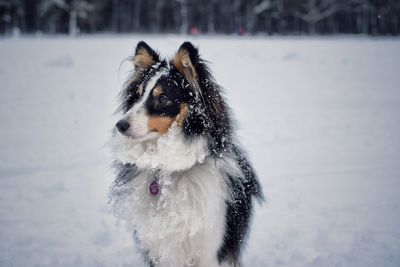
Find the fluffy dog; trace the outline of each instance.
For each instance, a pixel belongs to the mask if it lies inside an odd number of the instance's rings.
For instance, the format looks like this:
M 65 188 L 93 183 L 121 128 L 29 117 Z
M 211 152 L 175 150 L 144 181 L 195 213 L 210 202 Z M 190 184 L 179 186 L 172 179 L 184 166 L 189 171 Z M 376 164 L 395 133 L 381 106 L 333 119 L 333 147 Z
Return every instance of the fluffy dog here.
M 263 200 L 262 191 L 255 172 L 235 137 L 231 114 L 218 86 L 204 61 L 199 55 L 198 49 L 188 42 L 183 43 L 171 60 L 164 59 L 144 42 L 138 42 L 133 59 L 134 71 L 127 81 L 120 95 L 120 108 L 121 118 L 114 129 L 111 144 L 116 160 L 117 176 L 111 188 L 110 197 L 117 217 L 126 221 L 127 228 L 133 233 L 150 266 L 173 267 L 184 267 L 188 266 L 205 267 L 227 266 L 232 267 L 240 266 L 241 253 L 248 233 L 253 209 L 253 199 Z

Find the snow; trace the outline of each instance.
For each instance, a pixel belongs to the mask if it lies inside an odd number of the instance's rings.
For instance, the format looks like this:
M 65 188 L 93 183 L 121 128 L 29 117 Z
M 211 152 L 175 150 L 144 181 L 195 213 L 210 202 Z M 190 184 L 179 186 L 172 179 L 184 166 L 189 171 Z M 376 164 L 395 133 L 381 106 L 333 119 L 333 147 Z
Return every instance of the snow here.
M 240 38 L 215 36 L 192 39 L 200 48 L 201 54 L 209 61 L 219 83 L 225 87 L 227 96 L 240 125 L 239 132 L 263 184 L 268 203 L 257 207 L 252 231 L 244 257 L 245 266 L 259 267 L 264 266 L 400 266 L 400 98 L 400 39 L 370 39 L 366 37 L 293 38 Z M 142 38 L 165 55 L 171 55 L 186 38 L 175 36 L 110 36 L 72 38 L 58 37 L 3 39 L 0 43 L 0 214 L 0 266 L 144 266 L 130 236 L 111 214 L 107 196 L 113 178 L 111 170 L 111 153 L 105 145 L 117 117 L 112 115 L 116 105 L 115 98 L 131 66 L 126 62 L 118 73 L 120 62 L 132 54 L 136 43 Z

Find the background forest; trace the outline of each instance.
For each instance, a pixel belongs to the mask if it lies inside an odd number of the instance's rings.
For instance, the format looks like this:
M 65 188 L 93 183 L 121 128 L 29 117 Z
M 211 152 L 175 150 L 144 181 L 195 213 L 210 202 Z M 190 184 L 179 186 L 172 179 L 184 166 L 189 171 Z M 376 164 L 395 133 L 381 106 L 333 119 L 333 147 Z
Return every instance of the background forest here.
M 199 34 L 203 33 L 248 34 L 325 34 L 343 33 L 379 35 L 398 35 L 400 31 L 400 0 L 190 0 L 35 0 L 0 0 L 0 34 L 39 33 L 67 33 L 74 35 L 81 33 L 111 32 L 120 33 L 134 32 L 159 33 L 184 33 Z

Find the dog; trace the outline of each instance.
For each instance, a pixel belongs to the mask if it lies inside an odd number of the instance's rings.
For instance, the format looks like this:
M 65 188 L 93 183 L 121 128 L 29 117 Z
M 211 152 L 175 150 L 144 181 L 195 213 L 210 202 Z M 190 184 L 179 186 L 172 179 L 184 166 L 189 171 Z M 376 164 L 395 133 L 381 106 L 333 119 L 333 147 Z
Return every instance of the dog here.
M 163 58 L 145 42 L 141 41 L 137 45 L 132 61 L 134 69 L 120 94 L 120 104 L 118 111 L 122 117 L 115 125 L 110 143 L 115 159 L 116 178 L 111 187 L 110 198 L 116 217 L 126 221 L 126 227 L 133 235 L 149 266 L 174 267 L 214 267 L 218 266 L 233 267 L 241 266 L 241 256 L 249 230 L 253 210 L 254 200 L 263 201 L 263 193 L 256 174 L 245 153 L 235 137 L 233 119 L 220 88 L 210 72 L 205 61 L 200 57 L 198 49 L 189 42 L 184 42 L 172 59 L 167 60 Z

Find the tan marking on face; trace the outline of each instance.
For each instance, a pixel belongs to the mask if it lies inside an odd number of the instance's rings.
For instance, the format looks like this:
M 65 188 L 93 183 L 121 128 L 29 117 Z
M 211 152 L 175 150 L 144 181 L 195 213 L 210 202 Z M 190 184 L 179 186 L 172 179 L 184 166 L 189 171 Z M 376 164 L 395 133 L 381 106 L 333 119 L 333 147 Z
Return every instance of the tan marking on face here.
M 174 118 L 168 117 L 163 117 L 153 116 L 149 118 L 148 123 L 148 127 L 149 131 L 154 132 L 154 131 L 160 133 L 160 134 L 164 134 L 167 133 L 174 120 Z
M 178 125 L 181 126 L 182 126 L 182 124 L 184 120 L 187 116 L 189 112 L 189 107 L 187 103 L 182 103 L 180 106 L 180 113 L 177 115 L 176 120 Z
M 142 69 L 146 69 L 148 68 L 155 63 L 153 57 L 149 54 L 147 50 L 141 47 L 135 56 L 134 61 L 135 66 Z
M 160 96 L 163 92 L 162 88 L 161 86 L 157 86 L 153 91 L 153 96 L 156 97 Z
M 182 127 L 182 124 L 184 120 L 189 112 L 189 107 L 187 103 L 182 103 L 180 106 L 180 112 L 175 118 L 171 117 L 167 117 L 153 116 L 149 117 L 148 126 L 149 131 L 152 132 L 157 132 L 161 134 L 163 134 L 167 133 L 174 121 L 176 121 L 178 126 Z

